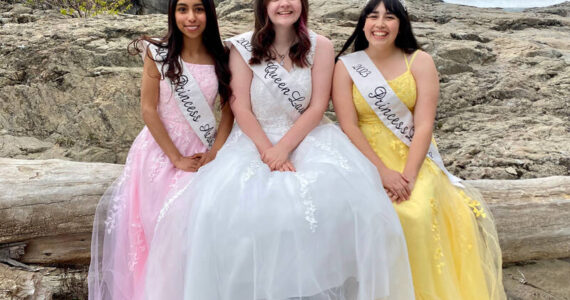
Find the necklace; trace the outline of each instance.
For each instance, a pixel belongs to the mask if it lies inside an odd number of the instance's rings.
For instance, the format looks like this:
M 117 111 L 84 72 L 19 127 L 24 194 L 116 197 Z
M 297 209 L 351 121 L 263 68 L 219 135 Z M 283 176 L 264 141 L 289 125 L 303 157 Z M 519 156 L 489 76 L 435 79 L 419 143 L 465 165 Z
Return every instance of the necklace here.
M 279 53 L 275 47 L 273 45 L 272 47 L 274 52 L 278 57 L 280 61 L 280 65 L 282 66 L 284 65 L 284 61 L 289 52 L 289 49 L 286 50 L 288 51 L 284 54 Z

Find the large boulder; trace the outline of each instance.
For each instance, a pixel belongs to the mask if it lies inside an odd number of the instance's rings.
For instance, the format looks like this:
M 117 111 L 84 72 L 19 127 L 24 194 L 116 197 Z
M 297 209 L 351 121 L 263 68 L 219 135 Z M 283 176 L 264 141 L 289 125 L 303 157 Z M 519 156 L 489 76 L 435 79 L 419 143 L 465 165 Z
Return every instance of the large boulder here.
M 468 179 L 518 179 L 570 174 L 570 109 L 568 98 L 570 91 L 570 18 L 566 16 L 570 2 L 555 7 L 555 11 L 540 9 L 523 12 L 507 12 L 496 9 L 481 9 L 430 1 L 408 1 L 415 32 L 423 48 L 433 56 L 440 73 L 441 93 L 435 127 L 435 136 L 447 166 L 455 174 Z M 81 20 L 64 16 L 56 11 L 34 10 L 24 6 L 0 2 L 0 146 L 0 157 L 35 159 L 61 158 L 82 161 L 122 163 L 133 140 L 143 126 L 139 111 L 141 60 L 127 53 L 126 48 L 131 40 L 143 34 L 159 35 L 165 33 L 166 15 L 134 15 L 103 16 Z M 339 0 L 311 0 L 310 27 L 317 32 L 331 38 L 338 51 L 352 31 L 360 8 L 365 2 Z M 254 23 L 250 0 L 225 0 L 218 5 L 222 35 L 226 38 L 250 29 Z M 332 109 L 327 113 L 331 118 L 335 117 Z
M 142 14 L 164 14 L 168 13 L 168 7 L 169 1 L 167 0 L 138 0 L 140 6 L 142 10 Z

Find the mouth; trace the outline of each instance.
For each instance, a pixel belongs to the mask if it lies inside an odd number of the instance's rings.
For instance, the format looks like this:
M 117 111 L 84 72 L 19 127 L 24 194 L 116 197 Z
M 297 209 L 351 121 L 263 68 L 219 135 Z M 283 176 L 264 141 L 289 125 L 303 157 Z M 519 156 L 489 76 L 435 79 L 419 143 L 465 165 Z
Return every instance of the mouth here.
M 385 31 L 373 31 L 372 34 L 373 37 L 378 38 L 383 38 L 387 37 L 389 33 Z
M 199 25 L 188 25 L 183 27 L 185 28 L 185 29 L 191 32 L 193 31 L 197 31 L 200 27 Z
M 278 14 L 276 15 L 285 16 L 292 15 L 293 13 L 293 11 L 281 11 L 276 13 Z

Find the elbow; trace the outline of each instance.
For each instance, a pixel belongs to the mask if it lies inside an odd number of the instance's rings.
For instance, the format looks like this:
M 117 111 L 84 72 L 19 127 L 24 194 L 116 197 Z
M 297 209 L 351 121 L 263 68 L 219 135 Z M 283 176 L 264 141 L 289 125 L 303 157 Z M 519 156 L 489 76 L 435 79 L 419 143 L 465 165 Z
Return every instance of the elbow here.
M 426 124 L 423 124 L 415 126 L 414 131 L 414 135 L 417 136 L 422 136 L 429 137 L 431 140 L 431 137 L 433 133 L 433 126 Z
M 353 136 L 355 132 L 360 130 L 360 129 L 357 124 L 344 122 L 339 122 L 339 124 L 343 132 L 348 136 Z
M 143 106 L 141 109 L 141 115 L 143 120 L 147 125 L 149 121 L 150 120 L 158 115 L 158 113 L 156 108 L 149 107 L 147 106 Z
M 325 113 L 328 108 L 328 101 L 326 105 L 310 105 L 304 113 L 308 113 L 315 116 L 315 118 L 319 118 L 319 122 L 321 118 L 322 119 Z

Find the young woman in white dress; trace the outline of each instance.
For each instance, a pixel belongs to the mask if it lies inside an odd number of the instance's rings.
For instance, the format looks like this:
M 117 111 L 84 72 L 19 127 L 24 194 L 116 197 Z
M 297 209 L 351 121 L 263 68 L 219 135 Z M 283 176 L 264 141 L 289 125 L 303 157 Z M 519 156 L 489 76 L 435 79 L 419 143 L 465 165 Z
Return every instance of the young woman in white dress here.
M 189 186 L 169 199 L 161 215 L 149 257 L 146 291 L 148 299 L 228 300 L 279 299 L 343 300 L 414 299 L 413 288 L 402 228 L 375 168 L 352 144 L 339 128 L 322 117 L 329 103 L 334 62 L 333 46 L 329 40 L 307 29 L 308 0 L 255 0 L 256 30 L 230 39 L 232 46 L 230 53 L 231 85 L 234 95 L 231 104 L 237 123 L 214 161 L 202 168 Z

